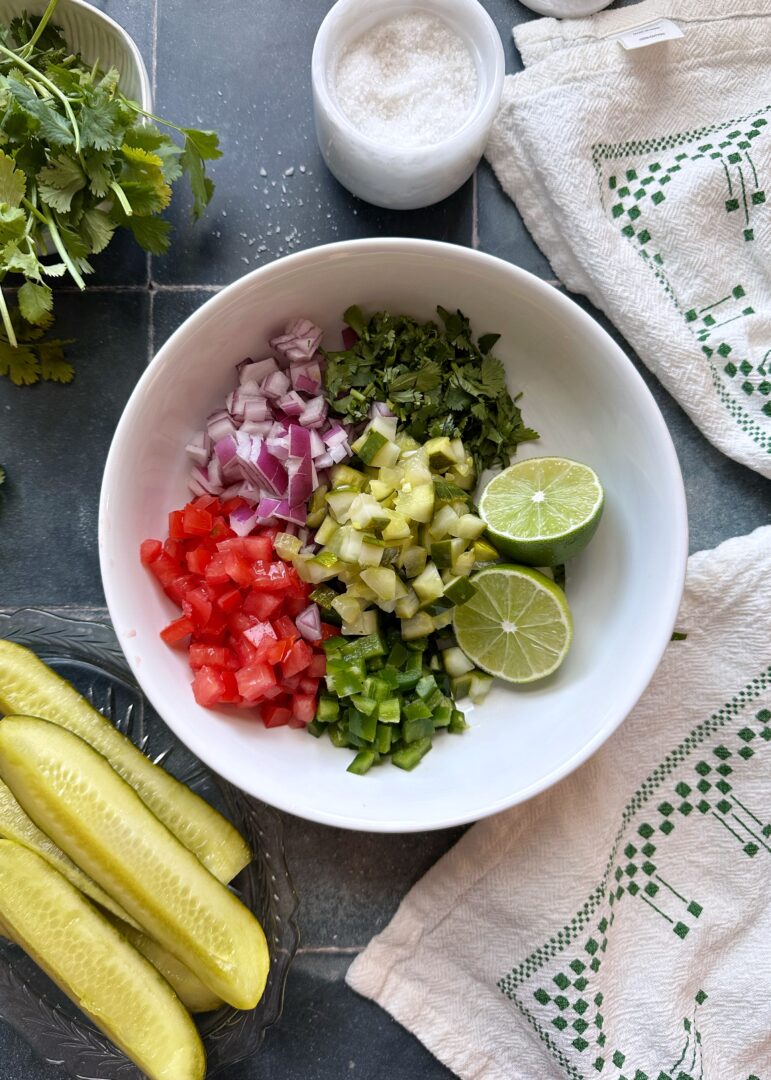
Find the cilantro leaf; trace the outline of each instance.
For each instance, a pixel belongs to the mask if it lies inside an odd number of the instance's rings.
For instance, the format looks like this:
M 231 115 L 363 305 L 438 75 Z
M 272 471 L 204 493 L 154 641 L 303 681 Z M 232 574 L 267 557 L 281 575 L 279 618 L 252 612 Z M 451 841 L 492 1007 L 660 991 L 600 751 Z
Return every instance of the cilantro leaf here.
M 98 209 L 91 209 L 84 212 L 81 222 L 81 234 L 85 233 L 90 245 L 90 252 L 95 255 L 106 248 L 113 236 L 115 225 L 107 213 Z
M 51 340 L 39 343 L 38 350 L 40 359 L 41 375 L 44 380 L 57 382 L 65 384 L 71 382 L 74 376 L 74 367 L 64 359 L 64 346 L 70 342 L 59 340 Z
M 21 313 L 25 320 L 35 325 L 46 327 L 50 325 L 52 319 L 53 293 L 48 285 L 27 281 L 20 288 L 18 294 L 18 302 Z
M 503 392 L 506 387 L 506 383 L 505 372 L 501 363 L 498 359 L 489 355 L 485 355 L 481 365 L 481 380 L 489 397 L 494 397 Z
M 192 212 L 195 220 L 201 217 L 213 194 L 214 186 L 210 178 L 206 177 L 203 162 L 208 159 L 215 159 L 221 156 L 216 133 L 187 128 L 182 130 L 185 136 L 184 150 L 181 157 L 182 168 L 188 175 L 194 201 Z
M 23 237 L 27 220 L 27 214 L 22 210 L 17 207 L 13 208 L 5 204 L 0 203 L 0 245 L 11 240 L 18 240 Z
M 18 208 L 26 192 L 27 181 L 23 172 L 15 167 L 14 159 L 0 149 L 0 203 L 5 203 L 12 208 Z
M 0 485 L 4 484 L 5 480 L 6 480 L 6 474 L 5 470 L 1 465 L 0 467 Z
M 20 343 L 17 347 L 13 347 L 8 341 L 0 336 L 0 375 L 8 376 L 16 386 L 29 385 L 37 382 L 40 376 L 40 363 L 31 347 Z
M 145 250 L 155 255 L 162 255 L 168 250 L 170 243 L 171 224 L 163 218 L 148 216 L 138 216 L 134 215 L 125 222 L 139 245 Z
M 76 193 L 86 186 L 86 177 L 77 160 L 68 156 L 60 155 L 48 166 L 40 170 L 38 177 L 38 191 L 42 200 L 57 211 L 66 212 L 70 210 L 73 198 Z
M 219 139 L 216 132 L 191 128 L 182 128 L 187 148 L 188 144 L 192 146 L 203 160 L 214 160 L 221 157 L 222 153 L 219 147 Z
M 59 113 L 50 99 L 41 99 L 28 83 L 21 81 L 21 78 L 10 77 L 5 84 L 23 111 L 36 120 L 39 127 L 39 135 L 55 147 L 73 146 L 75 141 L 73 129 L 67 119 Z
M 80 131 L 81 145 L 85 147 L 92 147 L 97 150 L 114 150 L 121 144 L 116 136 L 117 106 L 112 102 L 104 91 L 98 90 L 91 95 L 88 109 L 83 111 L 80 123 Z

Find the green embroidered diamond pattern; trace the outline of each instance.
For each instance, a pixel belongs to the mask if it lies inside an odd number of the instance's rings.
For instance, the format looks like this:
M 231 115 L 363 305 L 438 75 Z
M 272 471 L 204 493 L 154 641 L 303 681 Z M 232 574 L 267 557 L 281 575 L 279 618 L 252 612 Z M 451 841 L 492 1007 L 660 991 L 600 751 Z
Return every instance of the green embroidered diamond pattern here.
M 657 211 L 668 200 L 664 188 L 684 168 L 702 160 L 719 173 L 721 192 L 719 212 L 725 213 L 741 244 L 755 242 L 758 222 L 767 219 L 767 193 L 759 175 L 754 140 L 768 136 L 768 107 L 762 114 L 662 138 L 616 144 L 597 143 L 593 148 L 593 162 L 603 189 L 606 181 L 613 194 L 610 212 L 625 237 L 650 267 L 657 281 L 693 331 L 707 361 L 709 374 L 719 400 L 739 429 L 765 451 L 771 453 L 771 434 L 765 421 L 771 414 L 771 389 L 771 380 L 751 356 L 728 356 L 732 347 L 725 339 L 725 326 L 755 314 L 752 304 L 737 305 L 736 299 L 745 292 L 740 284 L 726 297 L 704 298 L 699 307 L 687 307 L 678 296 L 679 289 L 670 279 L 666 252 L 660 249 L 657 237 Z M 681 146 L 672 165 L 660 157 L 661 153 Z M 636 167 L 624 167 L 630 159 L 654 155 L 656 160 L 639 163 Z M 606 170 L 618 161 L 617 171 L 608 177 Z M 706 133 L 711 140 L 702 141 Z
M 604 996 L 597 984 L 619 903 L 628 895 L 637 903 L 644 902 L 653 917 L 681 942 L 698 932 L 705 907 L 696 899 L 685 895 L 675 880 L 665 878 L 658 863 L 667 846 L 661 836 L 664 824 L 674 828 L 686 804 L 701 811 L 712 829 L 718 829 L 726 842 L 739 843 L 746 858 L 758 860 L 763 850 L 771 856 L 771 821 L 763 822 L 760 808 L 747 804 L 741 795 L 742 771 L 749 765 L 741 750 L 771 752 L 771 709 L 763 708 L 750 717 L 746 707 L 761 690 L 771 687 L 771 667 L 685 740 L 641 786 L 624 812 L 624 824 L 603 878 L 583 908 L 556 936 L 498 983 L 540 1035 L 571 1080 L 585 1080 L 590 1069 L 595 1076 L 611 1066 L 618 1071 L 612 1080 L 706 1080 L 699 1065 L 701 1036 L 693 1016 L 683 1018 L 684 1045 L 673 1064 L 662 1062 L 655 1069 L 645 1062 L 633 1061 L 609 1039 L 603 1012 Z M 530 1007 L 521 999 L 519 988 L 544 968 L 543 976 L 530 992 Z M 721 797 L 713 809 L 705 798 L 693 806 L 697 796 L 714 791 Z M 556 972 L 545 967 L 569 949 Z M 634 822 L 634 815 L 647 806 L 648 820 Z M 695 995 L 696 1009 L 708 998 L 704 989 Z M 700 755 L 688 765 L 689 754 L 700 750 Z M 728 721 L 742 719 L 732 727 Z

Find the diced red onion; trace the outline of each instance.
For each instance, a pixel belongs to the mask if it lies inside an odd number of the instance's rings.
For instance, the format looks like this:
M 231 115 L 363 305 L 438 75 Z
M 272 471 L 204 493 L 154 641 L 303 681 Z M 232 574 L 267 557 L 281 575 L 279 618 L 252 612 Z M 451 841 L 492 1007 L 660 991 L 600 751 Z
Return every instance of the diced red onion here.
M 316 478 L 311 457 L 304 458 L 291 458 L 287 461 L 286 468 L 288 478 L 287 499 L 291 506 L 295 506 L 306 501 L 314 491 Z
M 343 427 L 334 422 L 322 436 L 323 440 L 327 447 L 331 447 L 347 441 L 348 436 Z
M 269 496 L 265 496 L 260 499 L 257 509 L 257 512 L 260 518 L 271 518 L 280 506 L 282 501 Z
M 319 641 L 322 635 L 320 614 L 318 606 L 313 602 L 299 614 L 295 620 L 295 626 L 304 639 L 310 641 Z
M 346 460 L 350 455 L 350 450 L 346 442 L 330 448 L 328 452 L 329 457 L 333 463 L 340 463 Z
M 211 442 L 208 436 L 204 433 L 199 433 L 186 447 L 186 451 L 188 455 L 196 465 L 205 466 L 208 462 L 211 450 Z
M 389 417 L 394 417 L 395 415 L 386 403 L 382 402 L 374 402 L 370 407 L 369 414 L 372 419 L 378 416 Z
M 274 516 L 282 520 L 288 521 L 300 525 L 305 525 L 307 518 L 307 513 L 305 505 L 290 506 L 288 501 L 282 500 L 274 511 Z
M 231 417 L 227 411 L 223 409 L 213 413 L 207 418 L 207 433 L 214 444 L 228 435 L 234 435 L 236 430 L 235 426 Z
M 291 424 L 289 431 L 289 452 L 291 457 L 298 458 L 303 458 L 311 455 L 311 433 L 306 429 L 297 424 Z
M 241 432 L 251 435 L 257 435 L 261 437 L 267 437 L 272 429 L 272 420 L 268 419 L 261 421 L 244 421 L 239 430 Z
M 326 452 L 315 459 L 315 464 L 320 468 L 331 468 L 336 462 L 332 457 L 330 452 Z
M 351 327 L 345 326 L 342 332 L 342 341 L 344 350 L 350 349 L 359 341 L 359 336 Z
M 245 506 L 239 508 L 231 513 L 229 517 L 230 528 L 240 537 L 246 536 L 254 529 L 259 515 L 257 509 L 253 507 Z
M 243 411 L 243 417 L 245 421 L 261 421 L 272 420 L 270 405 L 264 396 L 254 397 L 249 396 L 244 398 Z
M 288 324 L 283 335 L 270 340 L 271 347 L 285 363 L 302 362 L 311 358 L 319 346 L 323 332 L 308 319 L 300 318 Z
M 277 370 L 272 373 L 262 382 L 261 387 L 263 393 L 267 398 L 276 399 L 282 398 L 289 391 L 290 385 L 290 379 L 283 371 Z
M 326 419 L 328 409 L 328 405 L 326 399 L 322 397 L 316 397 L 307 402 L 301 416 L 299 418 L 299 422 L 305 427 L 320 427 Z
M 240 368 L 239 377 L 241 385 L 248 382 L 252 382 L 259 383 L 273 373 L 278 370 L 278 366 L 274 357 L 271 356 L 259 361 L 246 363 Z
M 294 417 L 300 417 L 307 405 L 296 391 L 292 391 L 281 397 L 278 402 L 278 406 L 287 416 Z
M 310 437 L 310 454 L 314 459 L 327 451 L 322 437 L 316 429 L 308 429 L 308 433 Z
M 224 466 L 234 458 L 236 454 L 236 441 L 234 435 L 227 435 L 215 443 L 214 450 L 220 464 Z

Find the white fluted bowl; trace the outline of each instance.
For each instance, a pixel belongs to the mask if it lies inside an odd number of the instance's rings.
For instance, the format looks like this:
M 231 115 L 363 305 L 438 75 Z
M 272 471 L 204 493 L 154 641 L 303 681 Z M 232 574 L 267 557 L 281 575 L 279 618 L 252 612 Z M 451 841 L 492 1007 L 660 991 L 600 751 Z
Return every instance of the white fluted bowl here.
M 87 63 L 92 64 L 98 61 L 103 71 L 114 66 L 120 73 L 120 90 L 126 97 L 137 102 L 148 112 L 152 107 L 151 82 L 139 49 L 131 36 L 114 20 L 83 0 L 60 0 L 51 21 L 62 28 L 66 40 L 73 52 L 80 52 Z M 24 8 L 30 15 L 42 15 L 47 5 L 44 0 L 0 0 L 0 22 L 6 24 Z

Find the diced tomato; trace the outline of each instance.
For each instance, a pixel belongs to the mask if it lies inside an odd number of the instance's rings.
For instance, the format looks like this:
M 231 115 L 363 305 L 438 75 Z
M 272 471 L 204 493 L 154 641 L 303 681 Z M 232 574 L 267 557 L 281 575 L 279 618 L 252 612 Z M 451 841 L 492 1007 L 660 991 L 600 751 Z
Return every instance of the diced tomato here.
M 326 655 L 322 652 L 315 652 L 311 659 L 307 669 L 307 677 L 318 678 L 323 677 L 326 673 Z
M 182 604 L 183 611 L 194 623 L 199 628 L 203 628 L 209 621 L 212 615 L 213 607 L 212 602 L 207 595 L 203 586 L 186 591 Z
M 246 500 L 239 496 L 236 496 L 221 503 L 221 511 L 223 516 L 227 517 L 235 511 L 248 504 Z
M 253 584 L 253 571 L 246 559 L 236 551 L 231 549 L 223 553 L 223 565 L 228 575 L 234 582 L 240 586 L 245 587 Z
M 305 726 L 314 719 L 316 708 L 316 698 L 315 691 L 312 693 L 298 693 L 294 695 L 292 706 L 293 717 Z
M 228 626 L 231 632 L 235 634 L 242 634 L 258 621 L 256 617 L 238 610 L 228 615 Z
M 272 591 L 282 591 L 290 587 L 292 580 L 287 565 L 282 562 L 274 562 L 256 561 L 252 570 L 252 589 Z
M 205 666 L 196 671 L 192 685 L 195 698 L 199 705 L 206 707 L 211 707 L 219 701 L 226 690 L 225 684 L 220 672 L 216 668 Z
M 244 631 L 244 636 L 259 650 L 261 644 L 267 640 L 274 642 L 277 637 L 276 633 L 270 622 L 262 622 L 258 621 L 248 629 Z
M 289 725 L 292 715 L 291 710 L 284 705 L 276 704 L 268 704 L 262 706 L 260 711 L 265 728 L 272 728 Z
M 222 584 L 229 583 L 231 580 L 225 566 L 225 561 L 223 556 L 218 553 L 213 555 L 205 570 L 204 575 L 207 581 L 214 584 Z
M 219 501 L 217 497 L 212 495 L 202 495 L 195 498 L 188 506 L 192 507 L 199 510 L 211 510 L 219 505 Z
M 185 535 L 189 537 L 204 536 L 208 535 L 211 531 L 214 525 L 214 520 L 213 516 L 208 509 L 203 509 L 192 504 L 188 504 L 185 508 L 182 515 L 182 526 Z
M 269 537 L 262 536 L 249 536 L 245 537 L 236 537 L 218 542 L 217 550 L 224 552 L 230 550 L 236 551 L 249 561 L 255 561 L 270 562 L 272 555 L 272 543 Z
M 322 640 L 326 640 L 330 638 L 341 634 L 341 629 L 338 627 L 332 624 L 322 622 Z
M 224 688 L 221 700 L 223 704 L 241 704 L 243 700 L 240 694 L 239 695 L 235 672 L 231 670 L 221 669 L 220 674 Z
M 189 636 L 194 630 L 194 624 L 189 618 L 183 616 L 174 620 L 165 627 L 160 633 L 161 638 L 169 645 L 175 645 Z
M 240 635 L 232 639 L 232 648 L 239 661 L 240 667 L 247 667 L 258 659 L 256 648 L 244 637 Z
M 294 640 L 300 636 L 295 624 L 293 620 L 285 615 L 283 615 L 278 618 L 273 620 L 273 624 L 276 631 L 277 636 L 281 638 L 288 638 Z
M 293 644 L 291 652 L 282 663 L 282 672 L 284 679 L 291 677 L 306 669 L 310 662 L 312 655 L 312 649 L 303 639 L 299 639 Z
M 180 574 L 179 571 L 172 581 L 165 588 L 167 595 L 179 605 L 181 606 L 188 592 L 196 586 L 198 580 L 195 576 L 188 574 Z M 156 567 L 157 563 L 152 568 Z
M 183 613 L 160 632 L 167 645 L 189 643 L 188 658 L 193 674 L 193 693 L 201 706 L 232 705 L 259 709 L 266 727 L 282 726 L 303 727 L 313 719 L 319 683 L 327 668 L 322 650 L 301 638 L 294 620 L 307 605 L 310 587 L 300 579 L 293 566 L 279 558 L 272 549 L 279 527 L 262 528 L 245 537 L 237 537 L 229 525 L 228 515 L 248 503 L 240 497 L 224 500 L 205 494 L 169 514 L 169 535 L 165 541 L 148 539 L 140 546 L 140 556 L 167 593 L 181 608 Z M 324 638 L 340 633 L 337 628 L 322 623 Z
M 238 662 L 234 654 L 226 646 L 216 645 L 209 645 L 198 643 L 191 643 L 189 651 L 189 660 L 191 668 L 195 670 L 208 665 L 219 669 L 226 668 L 233 671 L 238 669 Z
M 264 656 L 265 661 L 274 665 L 280 663 L 288 654 L 291 650 L 293 642 L 289 639 L 280 639 L 274 642 L 266 642 L 266 646 Z
M 203 576 L 207 566 L 212 559 L 212 553 L 202 546 L 199 546 L 190 550 L 186 554 L 185 559 L 187 566 L 191 573 L 197 574 Z
M 256 616 L 262 621 L 271 620 L 278 612 L 284 602 L 282 596 L 258 591 L 250 590 L 243 604 L 243 612 Z
M 224 612 L 228 614 L 236 611 L 242 605 L 242 595 L 239 589 L 234 588 L 224 590 L 219 596 L 216 601 L 217 606 Z
M 160 556 L 164 546 L 160 540 L 148 539 L 141 543 L 140 548 L 140 558 L 143 565 L 150 565 Z
M 174 539 L 170 537 L 164 543 L 164 551 L 176 562 L 180 564 L 184 558 L 185 554 L 184 541 L 180 539 Z
M 170 512 L 168 516 L 169 539 L 184 539 L 185 533 L 183 521 L 184 511 L 175 510 Z
M 275 685 L 277 680 L 272 667 L 268 664 L 256 662 L 248 667 L 243 667 L 235 674 L 239 692 L 246 701 L 258 702 L 268 688 Z

